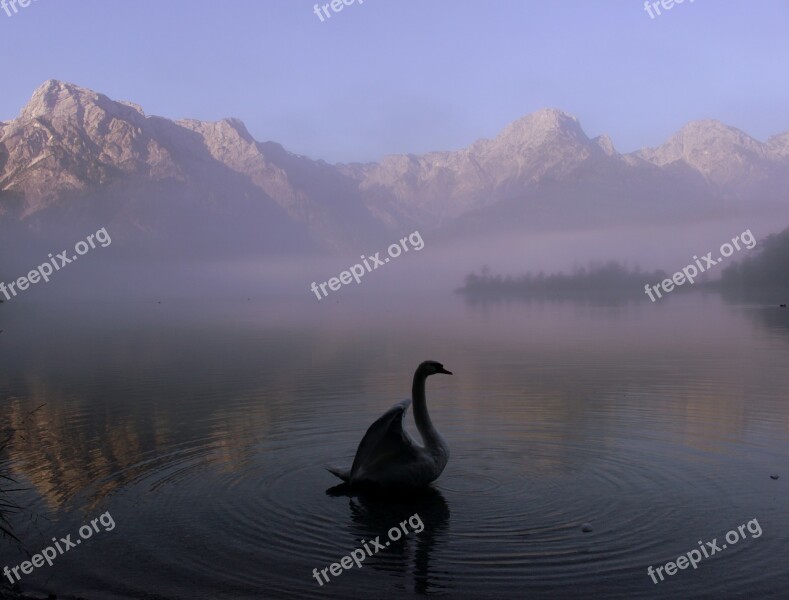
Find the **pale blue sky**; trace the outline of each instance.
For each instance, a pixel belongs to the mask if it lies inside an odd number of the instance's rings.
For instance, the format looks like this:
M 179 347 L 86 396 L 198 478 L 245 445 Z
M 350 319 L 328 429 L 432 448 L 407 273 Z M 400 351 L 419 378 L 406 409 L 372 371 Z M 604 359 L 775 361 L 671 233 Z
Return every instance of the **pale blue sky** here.
M 509 122 L 541 107 L 559 108 L 577 116 L 589 136 L 608 133 L 621 152 L 661 143 L 686 121 L 714 117 L 762 139 L 789 128 L 789 2 L 782 0 L 687 0 L 651 20 L 640 0 L 371 0 L 352 5 L 322 23 L 313 12 L 313 0 L 37 0 L 10 18 L 0 9 L 0 50 L 3 60 L 0 120 L 13 118 L 38 85 L 53 77 L 141 104 L 149 114 L 214 120 L 231 115 L 242 119 L 256 139 L 278 141 L 291 151 L 330 161 L 375 160 L 386 154 L 460 148 L 479 138 L 493 136 Z

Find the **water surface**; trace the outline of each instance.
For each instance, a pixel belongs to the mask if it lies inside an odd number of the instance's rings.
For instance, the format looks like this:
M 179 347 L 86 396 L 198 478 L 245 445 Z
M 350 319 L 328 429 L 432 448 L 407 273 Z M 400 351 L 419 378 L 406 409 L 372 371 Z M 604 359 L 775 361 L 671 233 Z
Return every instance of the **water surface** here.
M 319 303 L 314 298 L 210 302 L 7 303 L 0 308 L 0 426 L 18 431 L 3 460 L 29 490 L 20 496 L 30 512 L 16 521 L 17 532 L 32 553 L 109 510 L 116 524 L 23 579 L 24 589 L 90 598 L 385 598 L 429 596 L 452 598 L 780 598 L 787 589 L 789 459 L 789 312 L 767 304 L 726 304 L 717 295 L 683 294 L 664 302 L 611 305 L 570 302 L 469 303 L 452 294 L 415 299 L 342 297 Z M 422 359 L 438 359 L 456 374 L 428 379 L 428 402 L 434 421 L 452 447 L 449 465 L 430 493 L 408 501 L 330 495 L 336 480 L 321 467 L 325 464 L 349 465 L 364 429 L 393 403 L 409 395 L 412 371 Z M 416 512 L 426 526 L 321 587 L 311 573 L 327 566 Z M 655 585 L 646 568 L 657 567 L 754 519 L 763 531 Z M 0 565 L 18 565 L 27 555 L 4 539 Z

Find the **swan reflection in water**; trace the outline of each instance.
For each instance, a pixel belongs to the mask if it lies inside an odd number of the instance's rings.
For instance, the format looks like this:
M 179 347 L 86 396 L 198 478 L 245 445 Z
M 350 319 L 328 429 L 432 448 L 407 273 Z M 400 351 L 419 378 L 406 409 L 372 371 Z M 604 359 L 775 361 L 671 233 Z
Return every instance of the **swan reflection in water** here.
M 344 482 L 326 491 L 329 496 L 349 496 L 350 517 L 349 531 L 360 547 L 367 541 L 375 540 L 381 544 L 372 544 L 372 556 L 367 556 L 363 565 L 373 569 L 396 573 L 403 580 L 413 571 L 414 592 L 425 593 L 441 587 L 431 582 L 430 557 L 436 543 L 448 535 L 449 509 L 442 493 L 429 485 L 441 475 L 449 459 L 449 447 L 431 421 L 427 408 L 425 389 L 427 377 L 437 374 L 453 374 L 436 361 L 425 361 L 419 365 L 414 374 L 411 399 L 398 403 L 370 426 L 358 447 L 352 466 L 348 468 L 327 467 L 329 471 Z M 414 419 L 421 438 L 421 444 L 410 436 L 404 428 L 405 414 L 413 399 Z M 413 560 L 413 569 L 408 567 Z
M 431 568 L 430 561 L 435 549 L 448 539 L 450 513 L 449 506 L 440 490 L 430 486 L 405 493 L 365 492 L 354 491 L 348 484 L 341 484 L 328 489 L 325 493 L 334 497 L 348 497 L 350 512 L 349 533 L 362 545 L 362 540 L 366 540 L 374 553 L 372 557 L 368 556 L 362 566 L 377 570 L 396 573 L 399 578 L 405 580 L 413 572 L 413 591 L 420 594 L 431 593 L 444 589 L 436 580 L 435 568 Z M 402 537 L 376 553 L 370 542 L 378 537 L 381 545 L 390 540 L 388 532 L 394 528 L 399 529 Z M 401 526 L 403 522 L 408 534 L 404 534 Z M 424 526 L 419 534 L 420 523 Z

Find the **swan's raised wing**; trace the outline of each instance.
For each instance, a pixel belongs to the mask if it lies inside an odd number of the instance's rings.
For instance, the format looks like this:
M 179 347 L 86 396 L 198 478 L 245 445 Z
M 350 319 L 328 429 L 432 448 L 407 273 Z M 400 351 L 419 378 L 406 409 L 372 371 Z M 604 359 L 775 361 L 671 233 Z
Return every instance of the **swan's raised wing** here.
M 351 471 L 351 482 L 370 479 L 374 480 L 377 472 L 385 471 L 394 464 L 403 464 L 415 458 L 417 454 L 412 441 L 404 429 L 404 418 L 407 410 L 411 403 L 410 398 L 396 404 L 370 426 L 358 447 Z

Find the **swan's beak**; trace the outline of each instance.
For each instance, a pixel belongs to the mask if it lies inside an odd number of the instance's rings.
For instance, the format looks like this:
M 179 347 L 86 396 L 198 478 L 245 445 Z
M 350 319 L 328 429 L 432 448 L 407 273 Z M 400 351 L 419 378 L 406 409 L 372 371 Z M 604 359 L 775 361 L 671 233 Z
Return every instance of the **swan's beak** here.
M 454 374 L 450 371 L 449 371 L 442 367 L 440 371 L 437 372 L 439 373 L 451 375 Z

